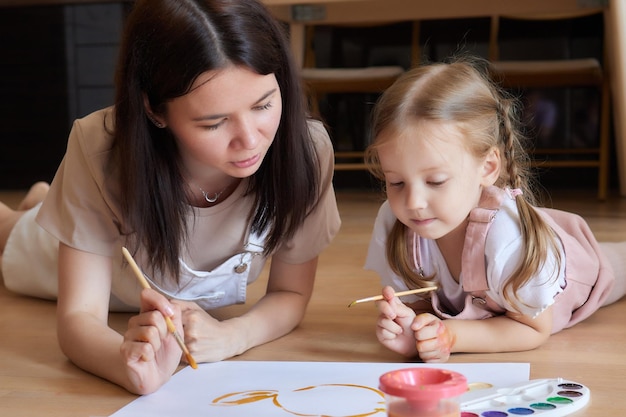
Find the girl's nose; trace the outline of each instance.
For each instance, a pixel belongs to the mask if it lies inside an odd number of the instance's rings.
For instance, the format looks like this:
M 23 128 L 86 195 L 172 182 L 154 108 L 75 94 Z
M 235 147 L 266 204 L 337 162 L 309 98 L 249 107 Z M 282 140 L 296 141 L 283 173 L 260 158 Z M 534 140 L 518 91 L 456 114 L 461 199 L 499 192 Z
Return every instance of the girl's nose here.
M 414 186 L 408 189 L 406 197 L 406 202 L 407 208 L 415 210 L 424 209 L 427 205 L 426 195 L 423 190 L 419 189 Z

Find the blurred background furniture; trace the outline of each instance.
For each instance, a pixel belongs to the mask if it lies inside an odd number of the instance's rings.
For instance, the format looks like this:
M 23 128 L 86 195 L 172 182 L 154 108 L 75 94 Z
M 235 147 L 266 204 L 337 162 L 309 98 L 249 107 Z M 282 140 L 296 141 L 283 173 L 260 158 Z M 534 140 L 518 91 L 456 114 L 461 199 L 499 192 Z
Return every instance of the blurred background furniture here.
M 523 98 L 525 105 L 525 122 L 532 129 L 527 133 L 534 142 L 534 147 L 531 151 L 534 165 L 540 169 L 565 167 L 574 168 L 595 168 L 597 172 L 597 195 L 600 200 L 606 199 L 608 193 L 611 106 L 609 79 L 606 72 L 604 39 L 593 33 L 585 34 L 585 28 L 603 28 L 603 10 L 591 9 L 569 13 L 492 16 L 489 46 L 489 58 L 492 72 L 502 85 Z M 506 42 L 509 47 L 508 53 L 504 48 Z
M 107 74 L 99 69 L 110 68 L 112 62 L 107 51 L 115 50 L 116 42 L 99 44 L 89 41 L 85 44 L 73 31 L 90 31 L 99 24 L 94 25 L 91 18 L 103 18 L 103 13 L 88 11 L 111 5 L 112 10 L 126 9 L 133 0 L 0 0 L 4 25 L 5 40 L 2 51 L 7 65 L 3 66 L 6 93 L 14 99 L 6 106 L 0 129 L 1 144 L 0 149 L 0 179 L 7 188 L 23 187 L 38 179 L 50 180 L 62 155 L 69 128 L 68 122 L 76 110 L 82 115 L 87 100 L 103 97 L 109 105 L 104 93 L 111 83 L 113 75 L 95 85 L 91 77 L 95 72 L 82 72 L 81 62 L 92 68 L 96 61 L 92 57 L 84 61 L 79 54 L 66 56 L 64 41 L 70 42 L 70 52 L 85 52 L 95 46 L 107 52 L 94 55 L 98 58 L 98 73 Z M 609 158 L 617 162 L 617 169 L 611 169 L 611 186 L 619 179 L 620 195 L 626 196 L 626 24 L 626 0 L 498 0 L 440 0 L 433 2 L 420 0 L 262 0 L 274 14 L 288 26 L 292 48 L 298 62 L 303 62 L 305 24 L 323 25 L 375 23 L 419 20 L 423 25 L 430 19 L 451 19 L 488 18 L 493 15 L 519 15 L 535 13 L 557 13 L 585 9 L 604 9 L 605 13 L 607 57 L 609 84 L 612 91 L 612 101 L 615 153 Z M 40 94 L 35 97 L 28 93 L 33 85 L 30 70 L 45 68 L 46 78 L 35 77 Z M 66 12 L 78 9 L 88 12 L 87 19 L 78 19 L 80 26 L 74 25 Z M 51 123 L 23 123 L 34 108 Z M 34 162 L 30 150 L 35 142 L 43 144 L 35 146 L 42 151 Z M 340 177 L 365 174 L 363 171 L 341 172 Z M 113 31 L 121 21 L 102 26 L 107 31 Z M 552 172 L 567 172 L 567 169 L 556 169 Z M 27 84 L 22 89 L 23 79 Z M 19 94 L 12 93 L 16 88 Z
M 626 2 L 622 0 L 527 0 L 522 2 L 515 0 L 475 0 L 471 1 L 453 0 L 440 0 L 436 2 L 421 0 L 308 0 L 305 4 L 298 0 L 263 0 L 270 8 L 275 16 L 287 23 L 289 27 L 292 49 L 297 60 L 303 63 L 304 57 L 305 24 L 322 24 L 327 25 L 366 22 L 373 22 L 482 17 L 507 14 L 516 15 L 539 13 L 556 13 L 569 12 L 585 9 L 604 9 L 606 14 L 606 37 L 607 49 L 611 51 L 608 57 L 609 69 L 608 73 L 612 95 L 613 121 L 615 128 L 615 142 L 616 156 L 619 178 L 620 195 L 626 196 L 626 24 Z M 316 13 L 307 13 L 313 9 Z
M 380 42 L 394 37 L 398 30 L 407 38 L 407 42 L 417 46 L 419 30 L 417 21 L 411 29 L 410 34 L 402 33 L 404 28 L 398 28 L 393 22 L 381 24 L 337 25 L 333 26 L 307 25 L 305 31 L 305 47 L 302 77 L 313 115 L 325 121 L 328 126 L 335 149 L 335 170 L 364 170 L 363 151 L 369 140 L 369 118 L 371 109 L 379 94 L 387 88 L 416 60 L 419 53 L 416 46 L 410 62 L 403 64 L 392 59 L 390 61 L 384 57 L 375 57 L 374 51 Z M 344 132 L 338 129 L 339 125 L 344 126 Z M 388 36 L 378 36 L 386 31 Z M 384 45 L 379 49 L 383 49 L 391 45 Z M 344 135 L 348 136 L 348 140 L 342 139 Z M 363 39 L 364 31 L 368 36 Z M 319 56 L 325 52 L 326 57 Z

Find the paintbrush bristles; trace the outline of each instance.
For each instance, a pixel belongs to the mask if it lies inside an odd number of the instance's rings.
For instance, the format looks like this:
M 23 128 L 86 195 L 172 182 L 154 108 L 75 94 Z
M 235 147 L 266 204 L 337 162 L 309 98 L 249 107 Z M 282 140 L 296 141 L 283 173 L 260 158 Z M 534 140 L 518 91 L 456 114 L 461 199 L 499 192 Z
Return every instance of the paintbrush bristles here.
M 436 286 L 427 287 L 421 288 L 405 291 L 395 293 L 395 296 L 399 296 L 397 297 L 408 295 L 428 292 L 436 290 L 437 288 Z M 356 304 L 372 301 L 378 301 L 383 300 L 383 295 L 376 295 L 378 296 L 373 296 L 361 299 L 355 300 L 347 306 L 350 307 Z

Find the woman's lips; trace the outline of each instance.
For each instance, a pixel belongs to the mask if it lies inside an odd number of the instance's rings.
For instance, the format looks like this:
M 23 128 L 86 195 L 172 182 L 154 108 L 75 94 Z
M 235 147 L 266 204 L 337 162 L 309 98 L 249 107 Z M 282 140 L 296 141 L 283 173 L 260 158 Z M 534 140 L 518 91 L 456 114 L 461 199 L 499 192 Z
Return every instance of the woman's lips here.
M 233 162 L 234 165 L 239 168 L 247 168 L 257 163 L 260 157 L 260 153 L 250 158 L 244 160 Z

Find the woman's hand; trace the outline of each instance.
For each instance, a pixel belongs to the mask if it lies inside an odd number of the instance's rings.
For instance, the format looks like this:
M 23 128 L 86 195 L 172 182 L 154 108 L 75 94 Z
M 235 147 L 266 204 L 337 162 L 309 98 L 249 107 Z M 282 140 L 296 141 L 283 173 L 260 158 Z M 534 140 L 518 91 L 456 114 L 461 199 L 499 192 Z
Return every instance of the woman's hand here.
M 446 326 L 444 321 L 432 314 L 428 313 L 424 313 L 416 316 L 411 325 L 411 328 L 414 333 L 418 355 L 425 362 L 445 362 L 449 359 L 452 348 L 455 343 L 455 337 Z
M 136 388 L 131 390 L 140 393 L 151 393 L 167 382 L 178 366 L 181 358 L 181 350 L 174 337 L 168 330 L 164 316 L 170 317 L 178 330 L 182 331 L 180 309 L 169 302 L 165 297 L 150 289 L 144 289 L 141 295 L 141 314 L 132 317 L 129 321 L 120 350 L 127 367 L 127 376 L 131 385 Z
M 168 335 L 163 314 L 170 316 L 178 329 L 182 329 L 179 310 L 170 304 L 166 298 L 152 290 L 144 290 L 141 295 L 141 313 L 129 320 L 127 333 L 123 335 L 108 326 L 109 312 L 109 300 L 113 270 L 113 258 L 81 251 L 60 243 L 59 248 L 59 295 L 57 303 L 57 335 L 62 352 L 80 368 L 117 384 L 136 394 L 147 394 L 155 391 L 167 381 L 180 363 L 181 351 L 172 335 Z
M 229 324 L 232 319 L 222 322 L 214 318 L 196 304 L 192 302 L 178 301 L 173 302 L 182 310 L 182 320 L 184 324 L 185 336 L 185 342 L 191 354 L 197 362 L 217 362 L 231 357 L 235 355 L 232 348 L 236 343 L 237 333 L 233 326 Z
M 408 357 L 415 356 L 417 352 L 416 349 L 414 333 L 411 326 L 416 313 L 409 307 L 402 303 L 400 299 L 396 297 L 394 291 L 389 285 L 382 289 L 383 300 L 376 303 L 380 313 L 378 319 L 376 333 L 378 340 L 387 348 Z
M 276 258 L 272 259 L 266 294 L 262 297 L 242 315 L 217 320 L 193 302 L 173 301 L 181 309 L 185 335 L 185 342 L 196 362 L 215 362 L 241 354 L 253 347 L 269 342 L 288 333 L 301 322 L 312 293 L 317 263 L 317 257 L 300 264 L 291 264 Z

